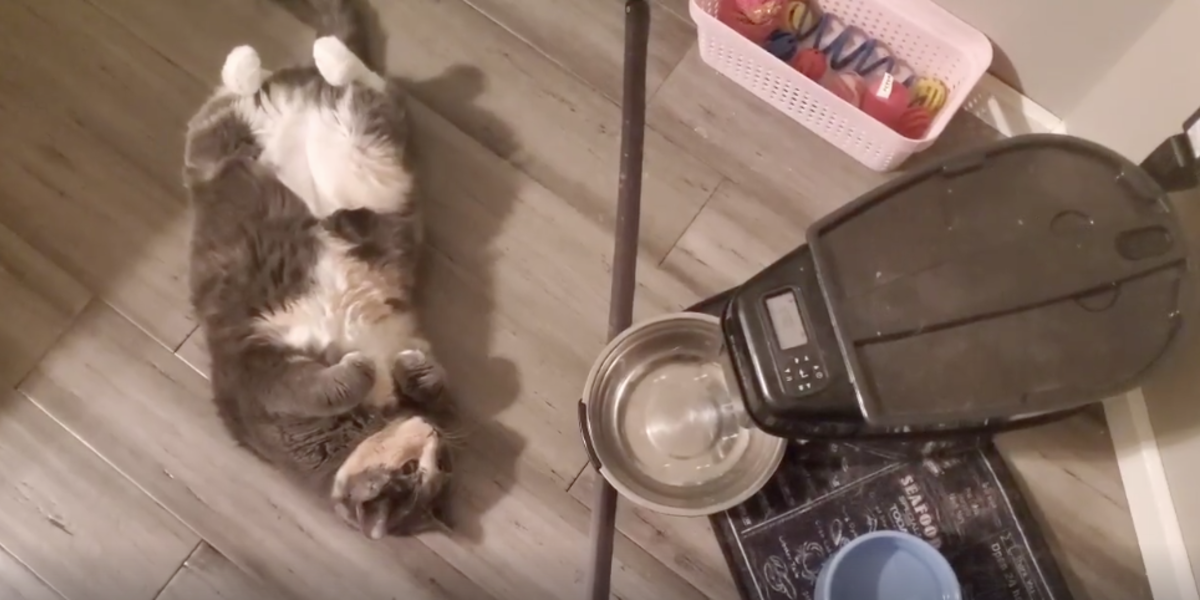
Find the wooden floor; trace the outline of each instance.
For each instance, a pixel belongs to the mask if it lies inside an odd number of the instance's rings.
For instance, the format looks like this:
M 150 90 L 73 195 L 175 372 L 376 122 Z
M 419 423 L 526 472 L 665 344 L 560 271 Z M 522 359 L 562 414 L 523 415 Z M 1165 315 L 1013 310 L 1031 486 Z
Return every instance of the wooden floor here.
M 619 0 L 376 0 L 392 72 L 411 81 L 414 126 L 429 190 L 432 254 L 425 293 L 429 328 L 474 430 L 461 468 L 457 534 L 373 543 L 348 530 L 230 442 L 207 399 L 206 364 L 186 302 L 187 205 L 179 182 L 183 125 L 213 85 L 226 52 L 238 43 L 254 43 L 269 67 L 308 56 L 313 30 L 283 6 L 266 0 L 2 0 L 0 9 L 0 402 L 0 596 L 36 599 L 381 598 L 561 599 L 582 594 L 591 489 L 596 480 L 577 437 L 574 406 L 587 368 L 604 340 L 618 154 L 623 9 Z M 882 181 L 702 66 L 684 0 L 663 0 L 654 10 L 638 316 L 674 310 L 733 284 L 802 240 L 805 224 Z M 1007 436 L 1002 446 L 1027 487 L 1079 598 L 1148 599 L 1148 586 L 1103 417 L 1090 414 L 1056 426 Z M 737 597 L 706 521 L 667 519 L 623 506 L 612 593 L 619 599 Z M 934 154 L 993 136 L 970 116 L 959 116 Z

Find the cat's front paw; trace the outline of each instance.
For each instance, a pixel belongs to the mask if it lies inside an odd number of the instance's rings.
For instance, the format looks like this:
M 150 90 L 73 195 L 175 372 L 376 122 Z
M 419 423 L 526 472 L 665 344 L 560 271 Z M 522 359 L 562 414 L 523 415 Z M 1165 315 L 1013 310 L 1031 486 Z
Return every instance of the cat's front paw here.
M 261 60 L 256 50 L 252 46 L 245 45 L 234 48 L 228 55 L 222 69 L 222 82 L 225 87 L 234 93 L 243 96 L 252 95 L 258 92 L 261 87 L 264 77 Z
M 394 360 L 392 374 L 396 387 L 402 398 L 420 402 L 429 402 L 437 400 L 443 392 L 445 377 L 444 371 L 439 363 L 425 351 L 414 349 L 399 351 Z
M 330 395 L 330 403 L 333 408 L 341 410 L 350 410 L 360 405 L 369 395 L 374 387 L 376 375 L 375 363 L 360 352 L 350 352 L 342 357 L 338 363 L 329 369 L 334 381 L 335 392 Z

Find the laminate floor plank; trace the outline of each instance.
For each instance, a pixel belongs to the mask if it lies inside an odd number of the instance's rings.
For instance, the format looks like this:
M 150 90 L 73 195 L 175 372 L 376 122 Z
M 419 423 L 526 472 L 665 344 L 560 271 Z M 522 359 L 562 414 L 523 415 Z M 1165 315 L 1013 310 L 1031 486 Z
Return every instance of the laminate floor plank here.
M 6 483 L 0 491 L 0 544 L 48 585 L 70 600 L 95 598 L 130 599 L 152 599 L 199 541 L 195 533 L 144 494 L 139 488 L 22 395 L 10 389 L 0 394 L 0 479 Z
M 498 597 L 516 600 L 528 598 L 552 599 L 587 596 L 583 587 L 589 535 L 589 511 L 570 497 L 558 482 L 533 472 L 507 476 L 487 448 L 468 442 L 456 465 L 456 485 L 452 509 L 455 536 L 430 535 L 422 539 L 434 550 Z M 612 592 L 618 598 L 658 598 L 703 599 L 703 594 L 637 545 L 620 535 L 614 553 Z
M 0 597 L 15 600 L 64 600 L 62 596 L 18 560 L 6 551 L 0 548 Z
M 138 485 L 234 564 L 273 590 L 294 598 L 491 598 L 491 594 L 472 582 L 414 538 L 372 542 L 350 528 L 276 472 L 233 442 L 218 418 L 206 378 L 106 305 L 92 302 L 21 387 L 21 391 Z M 195 546 L 194 540 L 160 581 L 158 591 Z
M 178 345 L 193 327 L 186 302 L 186 206 L 179 183 L 183 122 L 204 93 L 200 83 L 82 0 L 0 3 L 1 59 L 8 65 L 0 76 L 0 112 L 8 116 L 0 137 L 0 149 L 8 158 L 0 168 L 0 222 L 43 256 L 113 304 L 166 345 Z
M 692 290 L 697 300 L 738 285 L 804 242 L 806 229 L 816 217 L 803 206 L 772 194 L 754 194 L 732 180 L 725 180 L 663 262 L 662 269 Z
M 690 0 L 656 0 L 657 4 L 667 11 L 688 23 L 693 30 L 695 29 L 694 21 L 691 21 L 689 8 Z
M 649 107 L 648 120 L 663 135 L 681 145 L 734 181 L 756 192 L 777 194 L 792 204 L 804 206 L 810 214 L 820 216 L 886 180 L 888 176 L 872 172 L 825 142 L 782 113 L 752 95 L 702 62 L 697 48 L 692 48 L 654 97 Z
M 0 389 L 12 388 L 31 369 L 89 300 L 91 295 L 85 287 L 30 246 L 13 231 L 0 224 L 0 306 L 4 307 L 4 317 L 0 321 Z
M 667 516 L 639 507 L 628 501 L 619 500 L 617 512 L 618 535 L 630 539 L 648 554 L 669 567 L 677 575 L 690 583 L 712 600 L 738 600 L 739 595 L 708 518 L 692 518 Z M 579 503 L 590 508 L 594 500 L 594 487 L 600 475 L 588 465 L 570 489 L 570 493 Z
M 209 88 L 121 24 L 84 0 L 12 0 L 0 8 L 6 40 L 5 50 L 15 55 L 7 59 L 5 78 L 13 86 L 4 94 L 6 101 L 18 96 L 60 119 L 78 122 L 170 193 L 174 202 L 181 203 L 182 126 L 195 105 L 208 95 Z M 54 44 L 42 43 L 51 38 Z
M 604 96 L 619 104 L 623 96 L 625 21 L 624 1 L 620 0 L 465 0 L 471 5 L 601 92 Z M 691 22 L 651 2 L 651 32 L 648 50 L 646 88 L 651 97 L 697 39 Z
M 294 16 L 281 8 L 275 0 L 207 0 L 203 2 L 189 2 L 185 0 L 158 0 L 151 2 L 136 0 L 86 0 L 120 23 L 147 44 L 192 75 L 207 93 L 219 80 L 220 71 L 227 54 L 236 46 L 248 44 L 255 48 L 268 68 L 299 62 L 311 62 L 311 48 L 316 36 L 311 28 L 297 21 Z M 194 110 L 199 107 L 197 103 L 187 109 Z M 182 122 L 175 129 L 182 131 Z
M 819 218 L 897 175 L 873 172 L 703 63 L 697 48 L 693 47 L 650 102 L 648 117 L 650 125 L 665 136 L 746 189 L 761 197 L 771 196 L 788 205 L 800 207 L 811 218 Z M 972 116 L 962 113 L 957 116 L 935 146 L 910 160 L 901 170 L 910 169 L 955 151 L 976 146 L 985 140 L 998 139 L 999 135 Z
M 376 3 L 380 22 L 388 37 L 387 53 L 390 72 L 408 79 L 413 96 L 496 154 L 509 161 L 580 213 L 610 232 L 615 218 L 621 120 L 620 109 L 591 87 L 461 0 L 413 0 Z M 719 174 L 653 130 L 647 130 L 645 143 L 644 204 L 641 220 L 641 252 L 656 260 L 663 258 L 721 179 Z
M 200 373 L 207 374 L 210 367 L 210 358 L 205 340 L 201 331 L 197 327 L 187 338 L 175 352 L 176 356 Z
M 268 588 L 251 576 L 244 572 L 205 542 L 201 542 L 154 600 L 284 600 L 286 596 Z

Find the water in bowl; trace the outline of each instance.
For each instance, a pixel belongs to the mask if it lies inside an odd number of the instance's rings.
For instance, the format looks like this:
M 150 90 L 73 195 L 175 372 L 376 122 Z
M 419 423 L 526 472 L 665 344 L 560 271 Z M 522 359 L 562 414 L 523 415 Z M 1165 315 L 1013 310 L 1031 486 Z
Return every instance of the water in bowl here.
M 731 470 L 738 462 L 750 442 L 748 432 L 740 427 L 737 416 L 738 400 L 729 393 L 721 363 L 699 358 L 681 360 L 673 358 L 653 361 L 630 375 L 623 385 L 627 386 L 623 394 L 627 400 L 619 417 L 628 454 L 645 474 L 662 483 L 679 486 L 698 485 L 717 479 Z

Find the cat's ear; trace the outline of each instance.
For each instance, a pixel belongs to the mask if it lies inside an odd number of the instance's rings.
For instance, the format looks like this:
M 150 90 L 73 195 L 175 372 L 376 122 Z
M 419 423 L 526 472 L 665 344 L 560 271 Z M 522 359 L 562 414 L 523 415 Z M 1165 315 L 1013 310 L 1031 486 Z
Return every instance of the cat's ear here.
M 252 95 L 258 92 L 265 77 L 260 57 L 254 48 L 247 45 L 235 47 L 228 55 L 222 69 L 222 83 L 225 88 L 238 95 L 245 96 Z

